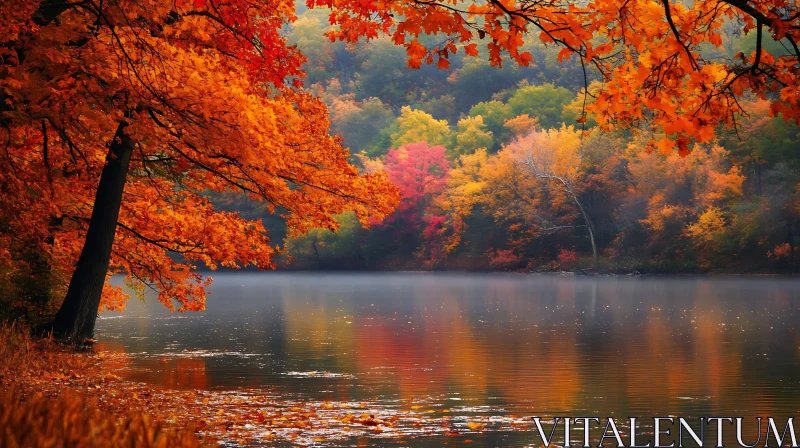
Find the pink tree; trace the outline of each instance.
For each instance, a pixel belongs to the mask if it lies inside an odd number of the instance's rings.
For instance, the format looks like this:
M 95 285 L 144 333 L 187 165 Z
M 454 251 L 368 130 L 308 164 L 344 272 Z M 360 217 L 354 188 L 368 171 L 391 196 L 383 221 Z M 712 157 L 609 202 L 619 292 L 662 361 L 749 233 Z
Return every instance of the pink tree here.
M 385 220 L 383 224 L 395 227 L 398 237 L 411 235 L 418 236 L 422 233 L 423 245 L 436 240 L 433 229 L 422 229 L 437 220 L 432 216 L 426 216 L 426 210 L 431 203 L 434 197 L 444 191 L 447 186 L 447 181 L 450 165 L 445 156 L 445 148 L 441 146 L 428 147 L 427 142 L 418 142 L 390 150 L 384 161 L 384 168 L 390 180 L 400 192 L 401 201 L 393 215 Z
M 428 147 L 426 141 L 403 146 L 389 151 L 384 162 L 385 170 L 391 181 L 399 190 L 401 197 L 401 201 L 394 215 L 421 214 L 434 196 L 440 193 L 446 188 L 449 163 L 445 157 L 445 148 L 441 146 Z

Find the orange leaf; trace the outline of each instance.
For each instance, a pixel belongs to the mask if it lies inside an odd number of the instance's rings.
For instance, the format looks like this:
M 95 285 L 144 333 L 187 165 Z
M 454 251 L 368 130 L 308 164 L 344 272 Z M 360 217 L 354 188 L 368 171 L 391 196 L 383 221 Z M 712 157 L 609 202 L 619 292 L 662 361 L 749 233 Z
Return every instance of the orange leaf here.
M 473 43 L 465 46 L 464 47 L 465 54 L 469 56 L 478 56 L 477 44 Z

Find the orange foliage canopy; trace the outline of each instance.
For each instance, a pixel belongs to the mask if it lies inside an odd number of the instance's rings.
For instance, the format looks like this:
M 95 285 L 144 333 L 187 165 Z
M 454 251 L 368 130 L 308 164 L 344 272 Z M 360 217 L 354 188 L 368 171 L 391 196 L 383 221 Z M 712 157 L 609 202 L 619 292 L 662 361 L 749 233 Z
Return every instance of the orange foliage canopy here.
M 282 37 L 282 28 L 295 18 L 293 0 L 120 0 L 65 2 L 54 0 L 5 0 L 0 7 L 0 152 L 0 253 L 18 253 L 23 247 L 33 247 L 47 258 L 48 269 L 66 285 L 82 247 L 98 183 L 112 139 L 121 122 L 135 145 L 120 213 L 111 263 L 113 272 L 125 272 L 140 285 L 153 285 L 159 292 L 159 299 L 172 309 L 174 298 L 182 311 L 204 309 L 206 280 L 193 271 L 194 265 L 271 268 L 275 250 L 261 222 L 216 210 L 202 192 L 243 192 L 284 216 L 292 232 L 302 232 L 311 227 L 336 228 L 332 215 L 352 209 L 363 223 L 390 214 L 399 198 L 383 173 L 361 175 L 347 161 L 348 152 L 336 137 L 329 136 L 327 110 L 319 100 L 301 89 L 303 56 Z M 107 286 L 100 307 L 122 308 L 126 295 Z M 184 255 L 180 261 L 169 256 L 170 252 Z
M 391 35 L 395 43 L 406 46 L 410 67 L 419 67 L 423 61 L 449 67 L 448 57 L 462 48 L 467 55 L 477 56 L 477 41 L 484 41 L 492 64 L 500 66 L 505 58 L 522 65 L 529 65 L 532 55 L 522 49 L 526 34 L 536 34 L 542 41 L 562 48 L 558 59 L 577 57 L 586 70 L 598 70 L 602 82 L 592 104 L 587 104 L 586 111 L 596 114 L 598 122 L 603 128 L 636 126 L 646 121 L 660 126 L 669 137 L 659 142 L 661 150 L 678 150 L 684 156 L 692 140 L 706 144 L 713 139 L 718 125 L 734 126 L 737 114 L 745 112 L 737 99 L 747 92 L 771 100 L 771 112 L 800 122 L 800 48 L 800 8 L 795 0 L 700 0 L 689 2 L 662 0 L 590 0 L 586 3 L 561 0 L 386 0 L 377 1 L 349 0 L 308 0 L 313 4 L 332 8 L 331 19 L 339 28 L 329 34 L 330 38 L 353 41 L 363 36 L 373 38 L 383 33 Z M 723 27 L 757 35 L 757 48 L 750 54 L 740 54 L 732 61 L 715 56 L 715 48 L 723 45 Z M 780 41 L 786 51 L 782 54 L 770 54 L 761 44 L 768 38 Z M 427 48 L 418 38 L 423 34 L 444 34 L 445 41 Z M 586 114 L 577 121 L 585 122 Z

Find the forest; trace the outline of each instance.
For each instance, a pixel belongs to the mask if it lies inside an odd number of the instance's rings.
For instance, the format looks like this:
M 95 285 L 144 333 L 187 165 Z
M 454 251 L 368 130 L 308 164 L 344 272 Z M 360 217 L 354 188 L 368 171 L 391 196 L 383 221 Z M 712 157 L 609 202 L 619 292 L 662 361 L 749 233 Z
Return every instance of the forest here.
M 353 164 L 364 172 L 385 171 L 402 196 L 399 207 L 387 218 L 363 227 L 352 213 L 337 214 L 338 230 L 313 229 L 304 235 L 287 237 L 281 219 L 237 197 L 217 198 L 222 206 L 263 220 L 272 233 L 284 239 L 283 268 L 412 270 L 443 269 L 534 271 L 592 269 L 617 272 L 795 272 L 797 246 L 800 242 L 800 126 L 773 114 L 768 100 L 752 95 L 740 100 L 746 113 L 736 115 L 736 127 L 703 137 L 689 150 L 664 137 L 677 130 L 645 123 L 623 130 L 599 130 L 593 113 L 583 117 L 585 91 L 599 88 L 597 71 L 584 72 L 578 59 L 564 57 L 559 48 L 532 41 L 522 47 L 533 57 L 527 67 L 512 63 L 493 68 L 485 50 L 474 48 L 478 58 L 461 52 L 440 64 L 408 70 L 405 50 L 385 38 L 353 45 L 330 41 L 319 31 L 327 26 L 327 11 L 301 9 L 288 34 L 306 56 L 307 83 L 329 107 L 332 134 L 340 136 Z M 755 50 L 756 36 L 740 34 L 728 26 L 711 58 L 729 59 Z M 779 42 L 770 43 L 773 54 L 787 53 Z

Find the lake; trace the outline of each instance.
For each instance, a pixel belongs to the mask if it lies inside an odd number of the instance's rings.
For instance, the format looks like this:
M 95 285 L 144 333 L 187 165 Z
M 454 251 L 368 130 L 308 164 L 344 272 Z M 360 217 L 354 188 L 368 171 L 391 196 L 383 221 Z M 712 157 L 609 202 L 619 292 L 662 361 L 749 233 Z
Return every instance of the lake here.
M 266 390 L 292 399 L 343 402 L 365 401 L 382 409 L 431 409 L 458 427 L 470 419 L 504 423 L 495 431 L 477 432 L 468 439 L 448 437 L 436 429 L 412 439 L 378 438 L 367 443 L 438 446 L 444 443 L 501 446 L 540 445 L 538 433 L 512 431 L 515 419 L 556 415 L 618 417 L 686 416 L 773 416 L 777 418 L 796 417 L 800 408 L 800 280 L 781 278 L 702 277 L 596 277 L 507 274 L 375 273 L 215 273 L 205 313 L 172 314 L 152 297 L 130 301 L 125 313 L 102 313 L 97 325 L 98 349 L 125 352 L 131 361 L 118 369 L 120 377 L 164 388 L 200 390 Z M 340 444 L 364 444 L 364 439 L 339 441 Z

